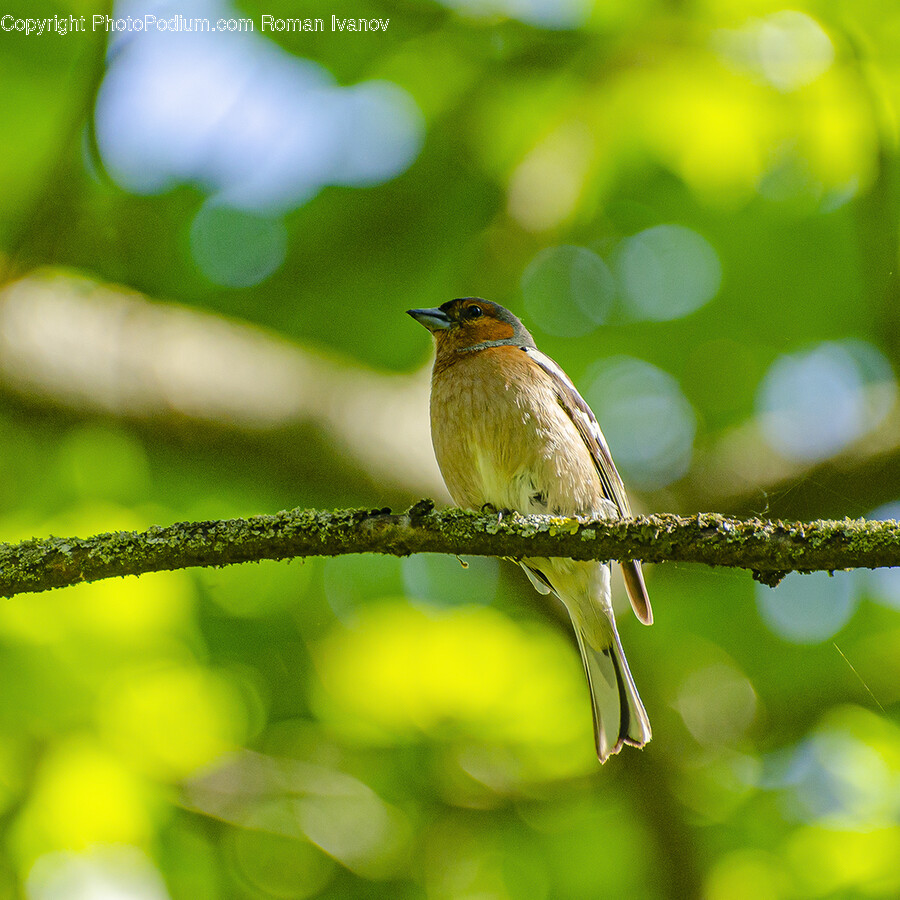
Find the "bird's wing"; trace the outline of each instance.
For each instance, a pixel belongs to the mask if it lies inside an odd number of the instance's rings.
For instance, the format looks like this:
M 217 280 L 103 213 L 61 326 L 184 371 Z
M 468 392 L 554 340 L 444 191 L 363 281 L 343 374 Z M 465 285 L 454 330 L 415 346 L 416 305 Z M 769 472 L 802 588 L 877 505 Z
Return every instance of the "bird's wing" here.
M 550 377 L 558 402 L 573 423 L 589 452 L 602 485 L 606 497 L 615 504 L 621 516 L 628 517 L 632 515 L 623 482 L 616 468 L 607 443 L 594 414 L 561 367 L 549 357 L 532 347 L 522 347 L 523 351 Z M 652 624 L 652 612 L 639 561 L 625 561 L 622 566 L 626 588 L 635 614 L 645 624 Z

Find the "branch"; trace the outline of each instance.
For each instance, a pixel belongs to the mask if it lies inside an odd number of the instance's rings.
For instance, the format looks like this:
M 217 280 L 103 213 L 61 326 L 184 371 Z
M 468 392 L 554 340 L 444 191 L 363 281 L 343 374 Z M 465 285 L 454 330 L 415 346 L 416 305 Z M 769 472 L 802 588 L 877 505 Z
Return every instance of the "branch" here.
M 369 479 L 382 497 L 386 489 L 405 501 L 423 493 L 446 496 L 431 446 L 427 409 L 430 375 L 425 369 L 411 375 L 389 374 L 303 348 L 262 329 L 188 307 L 153 301 L 136 292 L 61 272 L 43 269 L 0 289 L 0 390 L 32 406 L 47 405 L 85 415 L 103 415 L 147 429 L 157 441 L 161 433 L 192 441 L 206 429 L 215 429 L 206 439 L 219 447 L 223 439 L 245 444 L 247 457 L 265 456 L 266 463 L 295 468 L 295 475 L 312 466 L 321 480 L 322 455 L 315 452 L 318 440 L 328 443 L 328 468 L 345 476 Z
M 456 509 L 435 512 L 432 501 L 424 500 L 400 515 L 387 510 L 291 511 L 242 519 L 155 526 L 142 533 L 118 532 L 84 539 L 53 537 L 0 545 L 0 597 L 50 589 L 112 577 L 199 566 L 219 566 L 259 560 L 364 553 L 401 555 L 422 552 L 518 558 L 555 556 L 579 559 L 640 559 L 647 562 L 680 561 L 750 569 L 758 580 L 773 586 L 787 573 L 862 567 L 900 566 L 900 524 L 895 521 L 844 520 L 795 523 L 731 519 L 711 513 L 685 517 L 668 514 L 613 521 L 474 512 Z

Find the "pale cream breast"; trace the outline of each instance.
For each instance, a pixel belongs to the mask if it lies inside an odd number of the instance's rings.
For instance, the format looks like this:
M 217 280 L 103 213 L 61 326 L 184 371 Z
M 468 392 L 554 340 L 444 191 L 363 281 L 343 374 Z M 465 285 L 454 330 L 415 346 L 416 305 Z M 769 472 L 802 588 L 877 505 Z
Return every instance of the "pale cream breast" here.
M 570 514 L 602 514 L 605 510 L 602 487 L 588 449 L 565 410 L 559 404 L 550 376 L 531 363 L 517 347 L 503 347 L 462 355 L 457 361 L 436 371 L 432 384 L 431 411 L 434 450 L 448 490 L 459 505 L 476 509 L 487 503 L 499 509 L 513 509 L 523 512 L 556 512 Z

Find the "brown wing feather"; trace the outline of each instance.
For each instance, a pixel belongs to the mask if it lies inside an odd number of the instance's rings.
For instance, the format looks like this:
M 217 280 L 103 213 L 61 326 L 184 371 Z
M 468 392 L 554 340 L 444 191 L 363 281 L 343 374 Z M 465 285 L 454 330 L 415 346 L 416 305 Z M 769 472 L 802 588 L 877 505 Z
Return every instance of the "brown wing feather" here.
M 550 377 L 554 385 L 558 401 L 573 423 L 589 451 L 607 498 L 614 503 L 623 517 L 631 517 L 631 511 L 623 483 L 616 468 L 609 449 L 595 416 L 563 370 L 551 358 L 532 348 L 522 348 Z M 642 572 L 640 561 L 625 561 L 621 563 L 626 588 L 633 610 L 640 621 L 649 626 L 653 620 L 652 611 Z

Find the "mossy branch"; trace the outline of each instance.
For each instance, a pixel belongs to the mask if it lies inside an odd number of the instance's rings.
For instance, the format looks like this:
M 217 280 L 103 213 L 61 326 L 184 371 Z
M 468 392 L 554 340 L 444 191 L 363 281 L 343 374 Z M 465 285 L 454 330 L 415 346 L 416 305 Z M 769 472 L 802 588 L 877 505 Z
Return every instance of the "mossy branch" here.
M 844 520 L 797 523 L 731 519 L 715 514 L 646 516 L 614 521 L 474 512 L 455 509 L 435 511 L 431 501 L 421 501 L 401 515 L 388 510 L 292 511 L 240 519 L 155 526 L 144 532 L 115 532 L 87 538 L 39 538 L 15 544 L 0 544 L 0 597 L 46 590 L 100 579 L 197 566 L 219 566 L 270 559 L 366 553 L 405 555 L 421 552 L 512 557 L 564 556 L 579 559 L 639 559 L 649 562 L 679 561 L 749 569 L 761 582 L 774 585 L 788 572 L 900 566 L 900 524 L 895 521 Z

